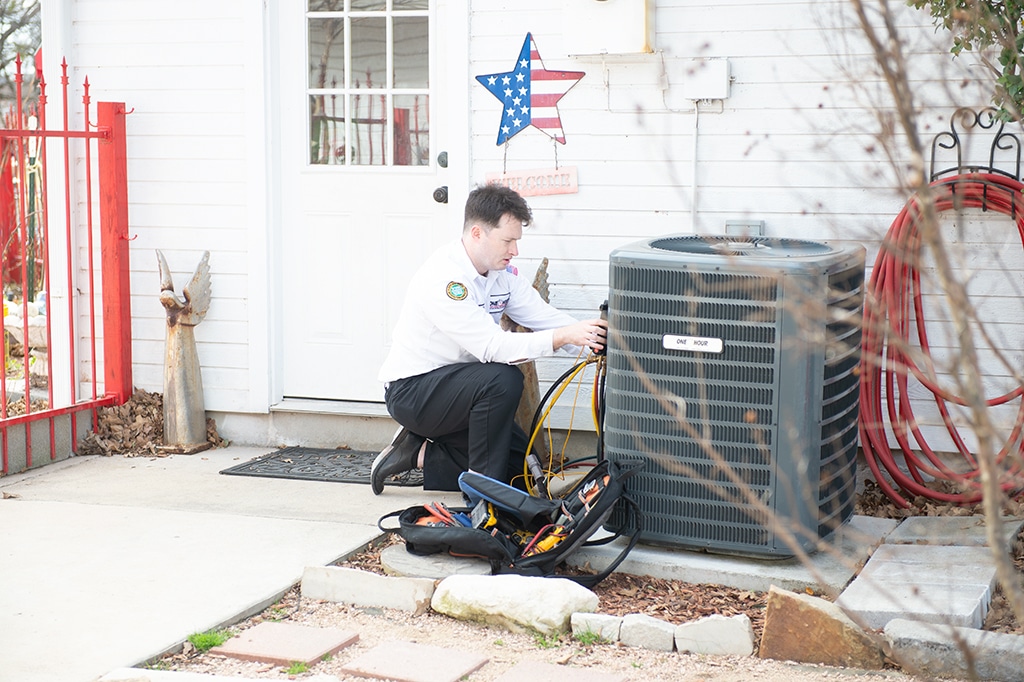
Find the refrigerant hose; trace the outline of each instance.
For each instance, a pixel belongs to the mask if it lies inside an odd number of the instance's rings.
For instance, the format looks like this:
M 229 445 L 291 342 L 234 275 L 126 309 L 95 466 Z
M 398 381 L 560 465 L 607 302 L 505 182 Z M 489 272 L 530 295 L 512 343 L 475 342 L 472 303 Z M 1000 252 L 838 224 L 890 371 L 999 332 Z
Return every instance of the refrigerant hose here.
M 921 368 L 911 355 L 911 332 L 915 332 L 917 344 L 926 358 L 931 358 L 923 306 L 919 266 L 922 244 L 919 203 L 912 198 L 897 216 L 884 239 L 869 281 L 865 303 L 860 380 L 861 385 L 859 426 L 862 451 L 879 487 L 899 506 L 910 509 L 914 496 L 966 506 L 981 500 L 980 468 L 950 416 L 949 404 L 965 406 L 965 399 L 941 387 L 927 361 Z M 1012 217 L 1024 246 L 1024 184 L 1015 179 L 992 173 L 969 173 L 931 182 L 937 213 L 975 207 Z M 968 468 L 955 471 L 929 446 L 919 428 L 908 392 L 908 379 L 911 375 L 932 393 L 946 429 Z M 1024 400 L 1020 403 L 1011 432 L 996 456 L 1001 475 L 1000 487 L 1011 495 L 1021 491 L 1020 465 L 1024 447 L 1020 437 L 1024 428 Z M 985 401 L 987 406 L 1001 405 L 1023 396 L 1024 385 Z M 896 462 L 886 434 L 886 416 L 903 456 L 904 470 Z M 930 478 L 955 482 L 962 492 L 935 491 L 925 484 Z M 882 476 L 882 467 L 908 499 Z M 886 394 L 886 414 L 882 414 L 882 381 Z

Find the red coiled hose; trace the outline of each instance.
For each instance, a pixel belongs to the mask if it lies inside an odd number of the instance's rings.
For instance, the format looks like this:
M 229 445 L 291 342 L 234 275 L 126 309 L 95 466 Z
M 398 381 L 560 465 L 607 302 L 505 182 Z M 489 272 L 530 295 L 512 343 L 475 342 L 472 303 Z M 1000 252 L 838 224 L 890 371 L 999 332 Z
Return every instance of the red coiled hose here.
M 965 400 L 942 389 L 929 373 L 918 367 L 903 349 L 911 347 L 911 331 L 924 354 L 930 352 L 923 311 L 920 273 L 917 267 L 921 250 L 920 207 L 912 198 L 894 220 L 881 247 L 868 285 L 860 367 L 860 404 L 859 425 L 861 448 L 878 485 L 897 504 L 907 509 L 913 505 L 882 476 L 883 467 L 898 487 L 912 499 L 917 496 L 966 506 L 981 500 L 980 469 L 949 415 L 948 403 L 964 406 Z M 1024 247 L 1024 185 L 1015 179 L 996 174 L 970 173 L 932 182 L 937 213 L 971 207 L 991 210 L 1013 218 Z M 918 427 L 907 391 L 909 374 L 931 391 L 947 430 L 970 470 L 960 472 L 952 470 L 928 445 Z M 1007 466 L 1006 460 L 1011 451 L 1019 455 L 1024 451 L 1021 435 L 1024 424 L 1024 400 L 1010 434 L 997 455 L 997 461 L 1007 469 L 1001 472 L 1001 488 L 1011 494 L 1021 489 L 1020 456 Z M 885 415 L 903 454 L 905 470 L 897 465 L 887 439 Z M 956 482 L 963 492 L 951 493 L 937 491 L 924 485 L 930 478 Z M 1024 386 L 985 401 L 988 406 L 1000 405 L 1023 396 Z M 886 392 L 886 415 L 882 411 L 881 389 L 884 368 Z M 918 447 L 912 447 L 910 435 Z

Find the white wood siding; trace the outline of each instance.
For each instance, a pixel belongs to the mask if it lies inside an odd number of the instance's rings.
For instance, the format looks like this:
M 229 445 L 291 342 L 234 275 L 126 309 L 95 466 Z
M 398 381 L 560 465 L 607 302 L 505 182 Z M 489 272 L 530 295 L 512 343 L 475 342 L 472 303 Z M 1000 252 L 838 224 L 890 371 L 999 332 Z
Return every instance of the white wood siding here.
M 177 293 L 187 284 L 205 249 L 210 251 L 213 299 L 207 318 L 196 330 L 207 409 L 226 411 L 265 411 L 268 404 L 268 342 L 266 241 L 265 156 L 262 7 L 246 0 L 156 2 L 152 0 L 77 0 L 49 4 L 49 19 L 62 16 L 69 28 L 63 46 L 80 110 L 82 79 L 89 77 L 92 101 L 124 101 L 130 113 L 127 118 L 129 199 L 134 376 L 135 386 L 152 391 L 163 391 L 165 313 L 158 300 L 159 280 L 155 250 L 162 250 L 172 270 Z M 59 82 L 51 69 L 47 74 L 50 83 Z M 46 53 L 51 64 L 60 58 Z M 78 261 L 85 267 L 83 251 Z

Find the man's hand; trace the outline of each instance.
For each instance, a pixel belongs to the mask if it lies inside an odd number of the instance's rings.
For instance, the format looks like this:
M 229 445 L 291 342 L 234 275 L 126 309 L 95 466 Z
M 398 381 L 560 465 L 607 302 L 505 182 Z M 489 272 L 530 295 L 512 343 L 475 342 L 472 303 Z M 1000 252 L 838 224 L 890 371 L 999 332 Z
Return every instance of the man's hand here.
M 607 332 L 607 321 L 599 318 L 581 321 L 564 327 L 555 329 L 553 333 L 553 349 L 557 350 L 566 345 L 580 346 L 595 351 L 599 351 L 605 348 Z

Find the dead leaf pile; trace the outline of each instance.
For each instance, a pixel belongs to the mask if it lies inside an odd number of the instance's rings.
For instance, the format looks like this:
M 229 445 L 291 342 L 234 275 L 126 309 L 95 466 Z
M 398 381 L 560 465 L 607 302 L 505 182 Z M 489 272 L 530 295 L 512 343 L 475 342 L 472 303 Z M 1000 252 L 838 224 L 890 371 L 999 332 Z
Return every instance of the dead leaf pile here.
M 148 392 L 142 389 L 136 389 L 130 399 L 122 405 L 98 408 L 96 418 L 96 428 L 81 439 L 78 445 L 78 452 L 82 455 L 99 455 L 110 456 L 116 454 L 131 456 L 160 454 L 157 449 L 163 438 L 163 407 L 161 394 Z
M 863 491 L 856 497 L 855 514 L 899 520 L 915 516 L 970 516 L 983 514 L 983 509 L 981 504 L 959 506 L 951 503 L 938 501 L 922 496 L 918 496 L 911 500 L 912 508 L 905 509 L 896 505 L 875 481 L 867 480 L 864 484 Z M 963 491 L 952 482 L 939 480 L 924 483 L 923 486 L 945 493 L 959 493 Z M 1019 500 L 1005 500 L 1003 506 L 1003 514 L 1014 517 L 1024 516 L 1024 503 Z
M 25 414 L 25 398 L 21 397 L 16 400 L 10 401 L 7 405 L 6 417 L 19 416 Z M 32 400 L 31 407 L 32 412 L 37 412 L 45 410 L 49 408 L 48 400 Z
M 96 428 L 85 435 L 78 443 L 78 454 L 110 456 L 116 454 L 132 457 L 141 455 L 152 456 L 164 456 L 168 454 L 160 449 L 163 439 L 163 407 L 162 394 L 149 392 L 137 388 L 130 399 L 123 405 L 98 408 L 96 418 Z M 207 441 L 218 447 L 225 447 L 228 443 L 218 435 L 214 419 L 207 419 Z

